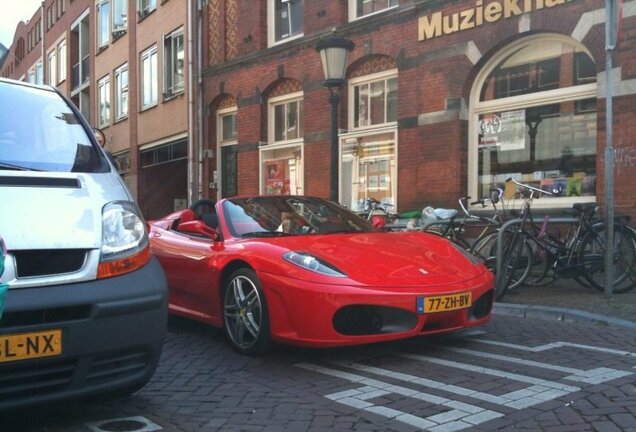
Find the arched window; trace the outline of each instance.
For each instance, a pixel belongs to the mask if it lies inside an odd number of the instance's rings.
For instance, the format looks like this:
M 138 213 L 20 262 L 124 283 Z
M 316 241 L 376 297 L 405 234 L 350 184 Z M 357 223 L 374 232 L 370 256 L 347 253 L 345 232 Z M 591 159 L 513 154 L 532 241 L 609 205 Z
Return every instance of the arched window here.
M 514 186 L 510 184 L 506 187 L 505 179 L 512 178 L 555 193 L 550 199 L 535 200 L 535 205 L 550 207 L 569 205 L 574 201 L 595 201 L 595 192 L 597 147 L 596 143 L 597 117 L 596 109 L 597 93 L 595 64 L 587 50 L 578 42 L 560 35 L 536 35 L 518 41 L 500 51 L 478 74 L 471 93 L 469 125 L 469 196 L 487 196 L 490 188 L 496 186 L 504 188 L 506 200 L 518 198 Z

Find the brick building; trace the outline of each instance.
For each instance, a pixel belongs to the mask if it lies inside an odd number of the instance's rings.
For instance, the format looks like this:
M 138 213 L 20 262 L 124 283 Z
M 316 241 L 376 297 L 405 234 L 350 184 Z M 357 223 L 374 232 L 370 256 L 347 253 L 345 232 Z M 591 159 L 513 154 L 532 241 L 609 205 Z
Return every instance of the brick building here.
M 199 193 L 194 184 L 197 166 L 190 157 L 198 135 L 197 111 L 190 109 L 198 98 L 191 76 L 198 76 L 194 36 L 198 14 L 196 1 L 164 0 L 44 0 L 30 20 L 18 24 L 8 53 L 0 68 L 0 76 L 54 86 L 71 99 L 93 127 L 101 129 L 106 137 L 106 147 L 118 162 L 121 173 L 147 218 L 159 217 L 176 208 L 183 207 Z
M 214 198 L 238 194 L 267 193 L 294 193 L 329 196 L 330 143 L 330 107 L 320 57 L 315 48 L 319 39 L 333 33 L 356 44 L 348 59 L 347 80 L 342 91 L 339 122 L 339 201 L 355 210 L 367 196 L 395 204 L 400 212 L 430 206 L 454 206 L 459 195 L 481 196 L 510 177 L 558 192 L 556 197 L 536 199 L 535 206 L 547 208 L 567 207 L 576 201 L 603 201 L 605 128 L 605 0 L 463 0 L 451 1 L 421 0 L 263 0 L 209 0 L 204 20 L 208 38 L 204 41 L 205 139 L 203 174 L 203 194 Z M 614 92 L 615 212 L 636 215 L 636 187 L 632 181 L 636 173 L 636 149 L 633 142 L 636 99 L 636 0 L 623 3 L 622 30 L 613 58 L 612 81 Z M 506 199 L 514 206 L 515 190 L 505 189 Z

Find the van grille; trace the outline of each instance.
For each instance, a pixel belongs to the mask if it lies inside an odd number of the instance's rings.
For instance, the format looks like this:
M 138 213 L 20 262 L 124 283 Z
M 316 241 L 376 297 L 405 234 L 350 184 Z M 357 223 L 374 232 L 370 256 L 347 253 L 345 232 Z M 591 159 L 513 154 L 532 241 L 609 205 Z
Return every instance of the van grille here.
M 0 405 L 7 403 L 15 403 L 21 400 L 28 400 L 43 395 L 59 393 L 69 389 L 72 384 L 74 373 L 76 369 L 76 362 L 73 360 L 61 360 L 63 361 L 41 362 L 36 368 L 31 364 L 20 365 L 4 367 L 0 370 Z
M 18 278 L 54 275 L 77 272 L 82 268 L 86 259 L 87 250 L 83 249 L 56 249 L 52 250 L 36 250 L 14 251 L 12 252 L 15 258 L 16 266 L 16 273 Z

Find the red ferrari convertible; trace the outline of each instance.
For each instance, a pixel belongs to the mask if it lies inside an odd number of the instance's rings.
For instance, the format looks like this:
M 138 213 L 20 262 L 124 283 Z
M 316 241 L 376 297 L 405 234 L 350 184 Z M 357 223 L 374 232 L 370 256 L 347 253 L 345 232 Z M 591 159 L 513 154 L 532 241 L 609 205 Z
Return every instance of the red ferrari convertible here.
M 493 300 L 493 276 L 476 258 L 449 242 L 433 235 L 416 232 L 388 232 L 375 229 L 365 220 L 331 201 L 303 196 L 256 196 L 223 199 L 217 202 L 202 199 L 187 209 L 150 222 L 151 249 L 166 270 L 169 286 L 169 309 L 171 313 L 199 320 L 224 329 L 228 339 L 236 350 L 247 355 L 262 354 L 274 342 L 311 347 L 327 347 L 362 344 L 400 339 L 482 325 L 490 319 Z

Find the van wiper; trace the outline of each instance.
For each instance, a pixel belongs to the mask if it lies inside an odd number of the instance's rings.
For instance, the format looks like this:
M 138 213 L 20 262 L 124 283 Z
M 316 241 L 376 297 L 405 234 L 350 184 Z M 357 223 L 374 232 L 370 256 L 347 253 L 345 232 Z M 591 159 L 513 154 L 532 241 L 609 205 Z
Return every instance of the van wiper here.
M 0 169 L 10 170 L 23 171 L 42 171 L 40 170 L 28 167 L 6 163 L 4 162 L 0 162 Z

